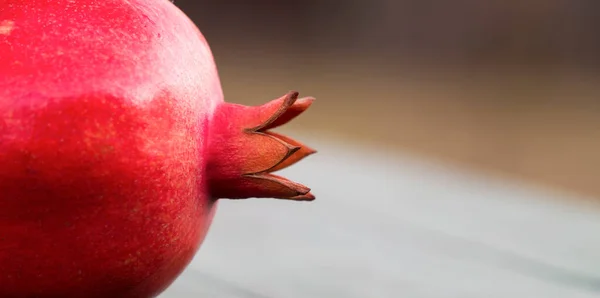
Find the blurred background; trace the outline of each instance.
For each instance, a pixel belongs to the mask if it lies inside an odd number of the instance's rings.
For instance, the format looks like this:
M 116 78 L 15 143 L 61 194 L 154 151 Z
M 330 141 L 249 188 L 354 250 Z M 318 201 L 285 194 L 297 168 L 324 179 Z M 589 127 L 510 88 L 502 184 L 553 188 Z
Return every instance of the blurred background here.
M 435 0 L 311 1 L 237 0 L 202 1 L 176 0 L 176 4 L 194 20 L 211 44 L 221 74 L 227 101 L 258 104 L 293 89 L 318 98 L 318 104 L 298 122 L 290 126 L 316 133 L 405 152 L 482 171 L 495 175 L 504 175 L 560 190 L 600 197 L 600 2 L 593 0 Z
M 289 204 L 271 200 L 223 201 L 207 240 L 191 267 L 164 297 L 253 297 L 377 297 L 531 297 L 550 298 L 600 297 L 600 71 L 600 0 L 374 0 L 368 1 L 178 0 L 174 2 L 194 20 L 209 41 L 218 65 L 227 102 L 261 104 L 294 89 L 318 99 L 310 110 L 284 128 L 290 134 L 318 149 L 319 153 L 288 170 L 286 175 L 313 188 L 318 200 L 309 204 Z

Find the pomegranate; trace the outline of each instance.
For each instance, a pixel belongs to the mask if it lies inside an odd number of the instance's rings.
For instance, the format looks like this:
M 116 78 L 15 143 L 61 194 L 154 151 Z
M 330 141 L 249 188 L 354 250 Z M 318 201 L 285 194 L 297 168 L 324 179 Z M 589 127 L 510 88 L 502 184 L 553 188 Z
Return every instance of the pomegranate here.
M 298 92 L 290 92 L 261 106 L 247 106 L 224 102 L 220 82 L 211 51 L 204 37 L 190 19 L 167 0 L 0 0 L 0 297 L 154 297 L 166 289 L 191 261 L 205 237 L 220 198 L 236 199 L 266 197 L 298 201 L 314 200 L 309 188 L 271 173 L 289 166 L 316 151 L 272 130 L 306 111 L 314 98 L 298 98 Z

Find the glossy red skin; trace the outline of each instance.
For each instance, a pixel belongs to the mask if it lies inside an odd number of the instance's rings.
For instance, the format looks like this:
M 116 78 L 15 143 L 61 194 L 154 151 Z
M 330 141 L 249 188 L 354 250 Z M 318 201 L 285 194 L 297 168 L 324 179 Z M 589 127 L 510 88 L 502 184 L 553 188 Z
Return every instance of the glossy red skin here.
M 212 112 L 223 100 L 220 83 L 210 50 L 203 36 L 186 16 L 167 0 L 1 0 L 0 9 L 0 297 L 154 297 L 172 283 L 190 261 L 206 235 L 215 207 L 205 184 L 205 145 Z

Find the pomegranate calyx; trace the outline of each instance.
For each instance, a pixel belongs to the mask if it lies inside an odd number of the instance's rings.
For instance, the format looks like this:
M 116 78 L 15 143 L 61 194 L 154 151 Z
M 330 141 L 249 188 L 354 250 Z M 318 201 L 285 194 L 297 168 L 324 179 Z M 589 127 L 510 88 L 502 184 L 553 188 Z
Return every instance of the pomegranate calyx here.
M 317 151 L 289 137 L 270 131 L 270 129 L 280 126 L 292 120 L 306 110 L 313 102 L 315 98 L 309 97 L 298 99 L 298 92 L 292 91 L 279 98 L 260 106 L 251 107 L 235 104 L 226 103 L 218 107 L 213 120 L 210 149 L 211 153 L 207 168 L 210 191 L 214 198 L 240 199 L 253 197 L 282 199 L 304 201 L 315 199 L 308 187 L 270 173 L 289 167 Z
M 298 99 L 299 93 L 296 91 L 291 91 L 279 98 L 271 101 L 254 109 L 255 117 L 255 121 L 259 122 L 256 126 L 246 129 L 249 131 L 262 132 L 284 125 L 308 109 L 315 99 L 312 97 L 307 97 Z

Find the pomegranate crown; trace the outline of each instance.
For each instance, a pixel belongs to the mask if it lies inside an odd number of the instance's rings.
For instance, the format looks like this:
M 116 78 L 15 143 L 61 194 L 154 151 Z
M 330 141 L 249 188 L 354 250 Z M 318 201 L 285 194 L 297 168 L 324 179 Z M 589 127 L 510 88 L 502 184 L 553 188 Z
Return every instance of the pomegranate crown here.
M 295 91 L 289 91 L 286 95 L 262 105 L 253 107 L 230 103 L 226 103 L 218 107 L 214 115 L 211 136 L 210 154 L 211 158 L 208 163 L 210 193 L 216 198 L 240 199 L 254 197 L 264 197 L 302 201 L 310 201 L 315 199 L 314 195 L 310 193 L 310 188 L 272 173 L 288 167 L 317 151 L 291 138 L 270 130 L 287 123 L 305 111 L 316 100 L 312 97 L 298 98 L 299 93 Z

